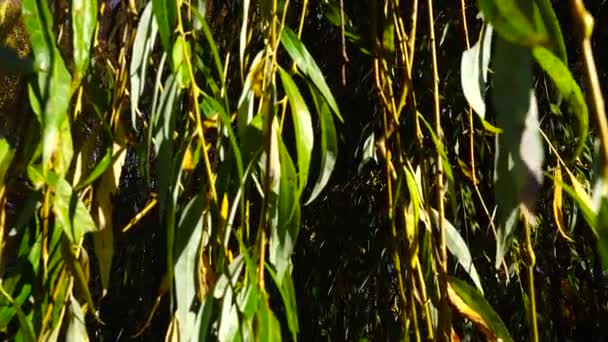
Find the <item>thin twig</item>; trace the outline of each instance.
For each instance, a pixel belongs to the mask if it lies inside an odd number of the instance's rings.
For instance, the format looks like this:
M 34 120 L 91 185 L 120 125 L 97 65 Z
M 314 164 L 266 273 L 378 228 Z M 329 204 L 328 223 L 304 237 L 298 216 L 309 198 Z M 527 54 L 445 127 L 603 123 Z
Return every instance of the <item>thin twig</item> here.
M 451 319 L 449 310 L 449 306 L 447 287 L 447 253 L 444 223 L 445 212 L 443 199 L 445 191 L 443 176 L 443 159 L 438 148 L 437 153 L 437 173 L 436 182 L 438 194 L 437 195 L 437 208 L 439 213 L 438 232 L 439 239 L 438 244 L 439 251 L 438 272 L 440 300 L 439 315 L 437 329 L 437 338 L 441 341 L 449 341 L 451 333 Z M 443 133 L 441 125 L 440 112 L 439 87 L 439 77 L 434 25 L 433 0 L 427 0 L 431 53 L 433 69 L 433 86 L 434 100 L 435 130 L 439 140 L 443 141 Z

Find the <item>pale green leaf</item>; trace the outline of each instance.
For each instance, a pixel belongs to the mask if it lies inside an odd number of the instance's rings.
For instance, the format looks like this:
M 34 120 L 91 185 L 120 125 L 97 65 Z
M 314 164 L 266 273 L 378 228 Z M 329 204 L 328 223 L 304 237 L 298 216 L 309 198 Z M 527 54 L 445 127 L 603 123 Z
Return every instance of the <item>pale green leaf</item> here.
M 469 104 L 472 108 L 482 119 L 485 118 L 485 100 L 486 86 L 488 81 L 487 74 L 489 69 L 492 35 L 492 26 L 485 23 L 480 39 L 471 48 L 463 52 L 461 60 L 461 85 L 465 96 Z

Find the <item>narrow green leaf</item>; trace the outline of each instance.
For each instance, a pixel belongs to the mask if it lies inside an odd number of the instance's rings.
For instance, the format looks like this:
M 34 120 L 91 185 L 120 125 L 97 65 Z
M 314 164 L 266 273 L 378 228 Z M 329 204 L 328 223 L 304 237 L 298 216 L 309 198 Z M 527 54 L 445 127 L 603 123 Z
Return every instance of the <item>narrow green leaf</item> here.
M 183 36 L 181 35 L 177 37 L 173 46 L 172 55 L 172 60 L 175 71 L 177 82 L 181 89 L 186 89 L 189 85 L 190 79 L 190 75 L 186 64 L 184 61 L 191 55 L 190 50 L 190 46 Z
M 37 340 L 32 324 L 31 320 L 26 317 L 24 313 L 19 304 L 17 304 L 9 294 L 8 294 L 0 283 L 0 293 L 14 306 L 19 322 L 21 328 L 20 331 L 23 335 L 23 341 L 28 342 L 33 342 Z
M 177 20 L 177 10 L 175 1 L 157 0 L 152 0 L 153 11 L 154 17 L 158 25 L 158 30 L 164 50 L 170 53 L 172 46 L 172 38 Z
M 97 23 L 97 0 L 73 0 L 71 8 L 72 22 L 72 38 L 73 46 L 74 68 L 74 77 L 73 84 L 78 85 L 86 72 L 89 62 L 92 45 L 94 31 Z
M 280 159 L 280 180 L 277 208 L 271 208 L 272 211 L 278 211 L 278 217 L 276 227 L 272 224 L 270 228 L 271 231 L 269 245 L 269 261 L 276 269 L 277 279 L 281 281 L 290 267 L 291 263 L 291 256 L 293 252 L 299 231 L 300 219 L 300 207 L 295 168 L 288 152 L 282 141 L 280 141 L 279 153 Z
M 541 47 L 535 47 L 532 51 L 534 57 L 543 70 L 548 74 L 568 104 L 569 112 L 573 115 L 577 117 L 578 125 L 578 141 L 575 156 L 579 156 L 586 143 L 588 132 L 588 109 L 584 97 L 580 88 L 574 79 L 567 66 L 554 54 L 548 49 Z
M 69 125 L 67 112 L 69 107 L 71 95 L 71 77 L 64 63 L 56 44 L 52 29 L 53 25 L 53 18 L 46 2 L 34 0 L 24 0 L 22 4 L 22 19 L 29 34 L 37 70 L 39 70 L 38 81 L 30 90 L 30 102 L 41 123 L 42 137 L 43 175 L 47 171 L 50 165 L 51 158 L 55 155 L 54 162 L 54 168 L 61 177 L 67 172 L 72 156 L 72 141 L 69 132 Z
M 136 121 L 137 113 L 139 113 L 139 100 L 144 90 L 148 60 L 150 53 L 154 47 L 158 30 L 157 22 L 152 18 L 152 2 L 149 2 L 145 7 L 141 15 L 137 28 L 135 39 L 133 43 L 132 55 L 129 69 L 130 77 L 130 93 L 131 122 L 134 130 L 137 131 Z
M 461 60 L 461 84 L 465 97 L 472 108 L 482 119 L 485 118 L 485 100 L 486 86 L 488 81 L 487 74 L 489 69 L 492 35 L 492 26 L 488 24 L 484 24 L 480 39 L 469 49 L 463 52 Z
M 327 184 L 334 169 L 338 153 L 338 149 L 336 129 L 327 103 L 313 87 L 309 86 L 320 120 L 321 139 L 319 151 L 321 155 L 319 171 L 319 175 L 309 198 L 305 204 L 306 205 L 310 204 L 321 192 Z
M 463 281 L 454 277 L 449 277 L 449 285 L 465 304 L 482 318 L 496 338 L 505 342 L 509 342 L 513 340 L 500 316 L 495 312 L 482 295 L 473 288 Z
M 105 153 L 101 160 L 97 164 L 93 169 L 87 176 L 86 178 L 81 181 L 75 186 L 74 190 L 77 192 L 81 190 L 91 184 L 101 176 L 113 162 L 112 153 L 112 149 L 107 148 Z
M 281 341 L 281 332 L 280 325 L 277 319 L 273 313 L 270 309 L 266 301 L 264 299 L 264 303 L 261 304 L 258 310 L 258 314 L 256 315 L 257 321 L 257 329 L 259 341 L 266 341 L 270 342 L 277 341 Z
M 279 68 L 280 75 L 285 91 L 290 103 L 292 117 L 294 123 L 296 146 L 299 177 L 299 182 L 298 193 L 301 194 L 307 182 L 311 156 L 314 143 L 313 131 L 311 118 L 309 110 L 296 85 L 285 69 Z
M 297 341 L 298 331 L 299 333 L 299 327 L 296 301 L 294 284 L 290 274 L 285 274 L 283 279 L 278 279 L 276 273 L 271 268 L 267 268 L 268 271 L 278 288 L 282 298 L 284 306 L 289 330 L 290 330 L 293 341 Z
M 0 141 L 0 188 L 4 184 L 4 180 L 10 165 L 14 156 L 15 150 L 11 149 L 11 148 L 6 139 L 2 138 Z
M 489 21 L 502 38 L 512 43 L 525 46 L 546 45 L 548 40 L 544 27 L 537 27 L 532 15 L 535 5 L 533 1 L 525 0 L 478 0 L 478 5 L 483 14 L 485 19 Z
M 336 116 L 337 116 L 342 123 L 343 119 L 339 111 L 338 106 L 330 90 L 320 69 L 313 58 L 294 32 L 289 27 L 284 27 L 281 37 L 281 43 L 298 67 L 313 83 L 321 93 Z
M 534 0 L 538 8 L 551 42 L 552 52 L 566 65 L 568 65 L 568 61 L 566 48 L 560 25 L 550 0 Z
M 66 180 L 59 178 L 54 174 L 49 171 L 47 181 L 55 193 L 53 204 L 53 211 L 57 220 L 61 223 L 63 230 L 71 243 L 78 244 L 85 233 L 95 231 L 97 228 L 88 210 L 84 204 L 74 193 L 70 185 Z
M 456 259 L 469 275 L 479 291 L 483 294 L 483 289 L 479 275 L 473 263 L 471 255 L 467 245 L 456 228 L 448 220 L 444 218 L 443 222 L 446 234 L 446 243 L 449 251 Z M 435 209 L 431 209 L 431 218 L 435 225 L 438 225 L 439 221 L 439 214 Z

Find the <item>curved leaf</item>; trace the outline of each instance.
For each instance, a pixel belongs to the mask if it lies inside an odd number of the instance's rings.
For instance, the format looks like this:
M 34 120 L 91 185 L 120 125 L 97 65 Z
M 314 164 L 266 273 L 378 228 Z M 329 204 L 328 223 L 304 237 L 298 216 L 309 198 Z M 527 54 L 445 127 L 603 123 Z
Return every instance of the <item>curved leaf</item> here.
M 287 96 L 289 100 L 294 125 L 299 176 L 299 182 L 298 193 L 301 194 L 305 186 L 307 181 L 311 157 L 314 141 L 313 131 L 310 113 L 306 104 L 293 80 L 285 70 L 279 67 L 280 76 Z
M 321 135 L 320 150 L 321 157 L 319 171 L 319 175 L 309 198 L 304 205 L 310 204 L 322 191 L 328 182 L 335 166 L 338 152 L 338 147 L 337 143 L 336 130 L 331 113 L 326 101 L 324 101 L 313 87 L 309 87 L 312 95 L 313 101 L 319 114 Z
M 284 27 L 281 37 L 281 43 L 298 67 L 313 83 L 321 93 L 336 116 L 337 116 L 342 123 L 343 119 L 339 111 L 338 106 L 330 90 L 320 69 L 313 58 L 294 32 L 289 27 Z
M 487 73 L 489 69 L 492 35 L 492 25 L 485 24 L 480 38 L 478 42 L 474 44 L 471 48 L 463 52 L 461 60 L 461 85 L 465 96 L 469 104 L 472 108 L 482 119 L 485 118 L 485 97 L 487 81 Z
M 509 342 L 513 340 L 500 316 L 496 313 L 480 293 L 463 281 L 454 277 L 449 277 L 448 293 L 450 301 L 457 311 L 472 321 L 479 328 L 480 328 L 488 340 L 501 340 L 504 342 Z
M 483 290 L 479 275 L 473 263 L 470 252 L 466 243 L 457 230 L 448 220 L 444 218 L 444 225 L 446 236 L 446 244 L 448 249 L 451 253 L 470 276 L 479 291 L 483 294 Z M 431 218 L 434 224 L 438 226 L 439 216 L 437 210 L 431 208 Z
M 568 104 L 569 112 L 577 117 L 578 123 L 578 142 L 575 155 L 579 156 L 586 143 L 588 132 L 588 109 L 584 97 L 580 88 L 572 76 L 566 64 L 549 50 L 542 47 L 537 47 L 532 50 L 534 58 L 541 67 L 550 77 Z

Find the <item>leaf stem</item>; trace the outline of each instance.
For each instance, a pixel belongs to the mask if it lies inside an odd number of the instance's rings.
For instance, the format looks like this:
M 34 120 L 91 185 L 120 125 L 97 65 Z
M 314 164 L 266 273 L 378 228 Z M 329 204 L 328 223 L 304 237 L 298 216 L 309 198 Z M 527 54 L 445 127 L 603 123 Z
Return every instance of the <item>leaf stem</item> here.
M 526 246 L 526 250 L 529 259 L 527 263 L 528 278 L 529 288 L 529 293 L 530 309 L 529 311 L 530 315 L 529 320 L 530 328 L 530 340 L 536 342 L 540 341 L 539 340 L 537 317 L 535 292 L 534 271 L 536 261 L 532 243 L 531 240 L 531 229 L 530 224 L 527 218 L 525 218 L 524 223 Z

